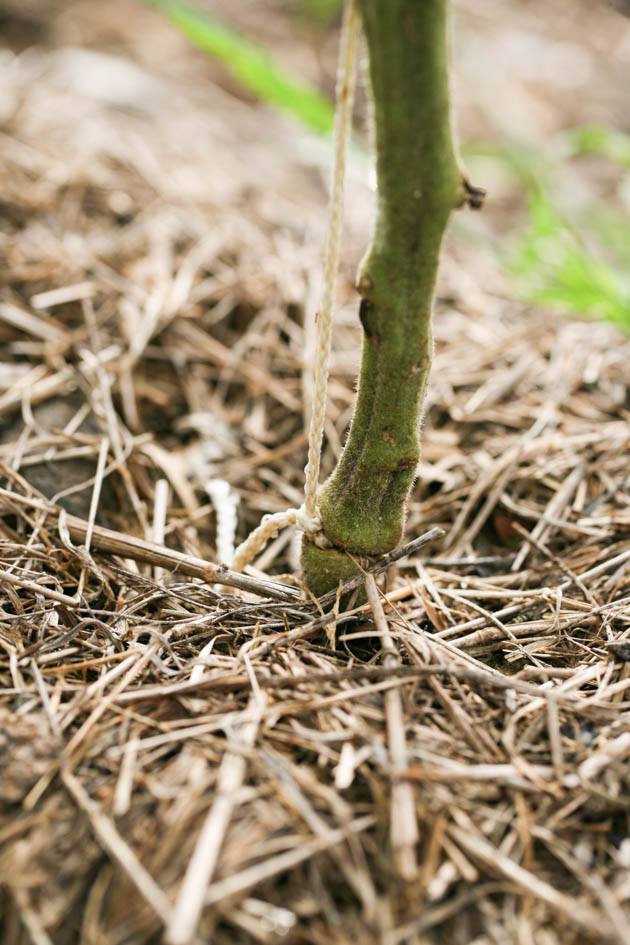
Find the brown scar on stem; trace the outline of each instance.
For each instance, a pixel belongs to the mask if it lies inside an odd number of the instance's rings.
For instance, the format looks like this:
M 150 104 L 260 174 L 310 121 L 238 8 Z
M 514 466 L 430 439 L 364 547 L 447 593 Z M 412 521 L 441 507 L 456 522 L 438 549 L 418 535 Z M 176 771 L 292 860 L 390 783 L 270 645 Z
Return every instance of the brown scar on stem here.
M 415 467 L 418 462 L 418 457 L 410 457 L 408 458 L 404 458 L 399 461 L 396 466 L 396 471 L 399 472 L 405 471 Z
M 359 318 L 364 332 L 367 338 L 373 343 L 377 345 L 380 344 L 380 335 L 371 328 L 368 323 L 369 315 L 374 306 L 372 302 L 366 298 L 362 298 L 359 307 Z

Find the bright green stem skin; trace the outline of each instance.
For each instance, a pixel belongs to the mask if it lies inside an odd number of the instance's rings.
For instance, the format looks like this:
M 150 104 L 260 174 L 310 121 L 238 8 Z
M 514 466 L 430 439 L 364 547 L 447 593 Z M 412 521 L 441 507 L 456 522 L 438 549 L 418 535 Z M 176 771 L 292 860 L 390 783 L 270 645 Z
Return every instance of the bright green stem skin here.
M 359 273 L 358 288 L 361 297 L 360 316 L 364 332 L 358 394 L 350 432 L 339 464 L 321 491 L 319 499 L 324 533 L 333 545 L 357 555 L 378 555 L 393 549 L 402 537 L 406 502 L 416 474 L 423 401 L 432 357 L 431 311 L 441 243 L 451 211 L 466 201 L 466 188 L 453 146 L 449 98 L 447 31 L 448 0 L 359 0 L 368 50 L 375 123 L 377 158 L 378 208 L 372 243 Z M 321 574 L 326 554 L 305 542 L 303 561 L 305 582 L 313 588 L 336 583 Z

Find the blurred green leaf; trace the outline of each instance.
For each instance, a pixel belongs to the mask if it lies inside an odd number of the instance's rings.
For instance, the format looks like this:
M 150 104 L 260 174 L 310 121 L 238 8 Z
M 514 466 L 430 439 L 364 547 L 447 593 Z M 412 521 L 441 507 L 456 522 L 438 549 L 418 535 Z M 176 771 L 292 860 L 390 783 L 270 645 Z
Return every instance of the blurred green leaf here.
M 619 130 L 598 126 L 586 126 L 575 130 L 569 133 L 568 140 L 574 154 L 598 154 L 606 157 L 625 167 L 630 169 L 630 137 Z
M 225 64 L 236 79 L 255 96 L 266 103 L 285 110 L 317 133 L 326 134 L 333 130 L 334 110 L 330 102 L 317 91 L 295 76 L 281 68 L 264 48 L 224 24 L 209 14 L 179 0 L 147 0 L 150 4 L 161 10 L 177 28 L 201 49 Z
M 524 283 L 526 294 L 531 300 L 551 304 L 579 315 L 612 322 L 630 331 L 630 280 L 626 274 L 584 248 L 578 235 L 569 223 L 555 207 L 544 187 L 540 186 L 531 191 L 529 201 L 529 224 L 509 267 Z M 626 238 L 630 241 L 630 226 L 626 225 Z
M 521 185 L 527 196 L 528 217 L 526 226 L 517 238 L 516 249 L 497 248 L 522 295 L 529 300 L 553 306 L 564 312 L 611 322 L 630 332 L 630 220 L 609 204 L 596 200 L 575 210 L 570 204 L 566 212 L 558 205 L 562 188 L 557 187 L 559 176 L 567 171 L 564 160 L 583 154 L 596 154 L 614 162 L 625 171 L 630 168 L 630 136 L 618 131 L 602 127 L 584 127 L 571 130 L 552 141 L 549 148 L 533 150 L 517 142 L 502 143 L 468 142 L 463 149 L 467 158 L 483 157 L 495 160 Z

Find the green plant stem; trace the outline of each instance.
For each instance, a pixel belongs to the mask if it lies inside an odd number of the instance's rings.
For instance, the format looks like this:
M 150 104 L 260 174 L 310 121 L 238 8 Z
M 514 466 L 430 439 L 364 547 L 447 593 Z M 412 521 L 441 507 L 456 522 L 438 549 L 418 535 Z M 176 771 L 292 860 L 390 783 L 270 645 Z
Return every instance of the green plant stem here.
M 449 101 L 447 30 L 448 0 L 358 0 L 367 42 L 375 127 L 378 193 L 377 218 L 371 246 L 361 267 L 358 282 L 363 339 L 359 389 L 350 432 L 339 464 L 321 491 L 319 499 L 324 534 L 334 547 L 329 553 L 305 541 L 303 559 L 305 582 L 317 593 L 333 581 L 340 550 L 363 556 L 381 555 L 395 547 L 402 537 L 406 502 L 416 474 L 423 403 L 432 357 L 431 311 L 441 243 L 452 210 L 467 201 L 474 205 L 482 198 L 462 177 L 453 143 Z

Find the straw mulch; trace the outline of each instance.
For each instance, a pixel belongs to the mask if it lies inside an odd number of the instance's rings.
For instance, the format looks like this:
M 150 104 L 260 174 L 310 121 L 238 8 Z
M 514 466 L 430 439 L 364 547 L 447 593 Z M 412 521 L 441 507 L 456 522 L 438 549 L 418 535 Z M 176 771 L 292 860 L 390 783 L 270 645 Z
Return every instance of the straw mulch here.
M 263 514 L 300 503 L 309 395 L 313 312 L 324 218 L 321 175 L 272 138 L 288 126 L 262 130 L 249 109 L 208 88 L 201 104 L 187 88 L 140 74 L 131 83 L 119 60 L 74 50 L 3 58 L 2 269 L 0 397 L 0 920 L 3 945 L 117 945 L 177 941 L 228 943 L 541 943 L 628 943 L 630 934 L 630 642 L 628 453 L 630 343 L 609 327 L 565 321 L 506 299 L 448 255 L 436 318 L 436 357 L 425 429 L 421 475 L 409 514 L 408 537 L 437 526 L 446 534 L 390 567 L 381 589 L 367 576 L 368 597 L 347 606 L 305 600 L 295 582 L 295 551 L 287 534 L 273 543 L 233 594 L 216 568 L 217 518 L 228 530 L 236 496 L 241 539 Z M 352 210 L 335 346 L 325 466 L 330 471 L 350 413 L 358 336 L 350 278 L 365 229 L 357 206 Z M 230 485 L 223 500 L 206 483 L 219 479 Z

